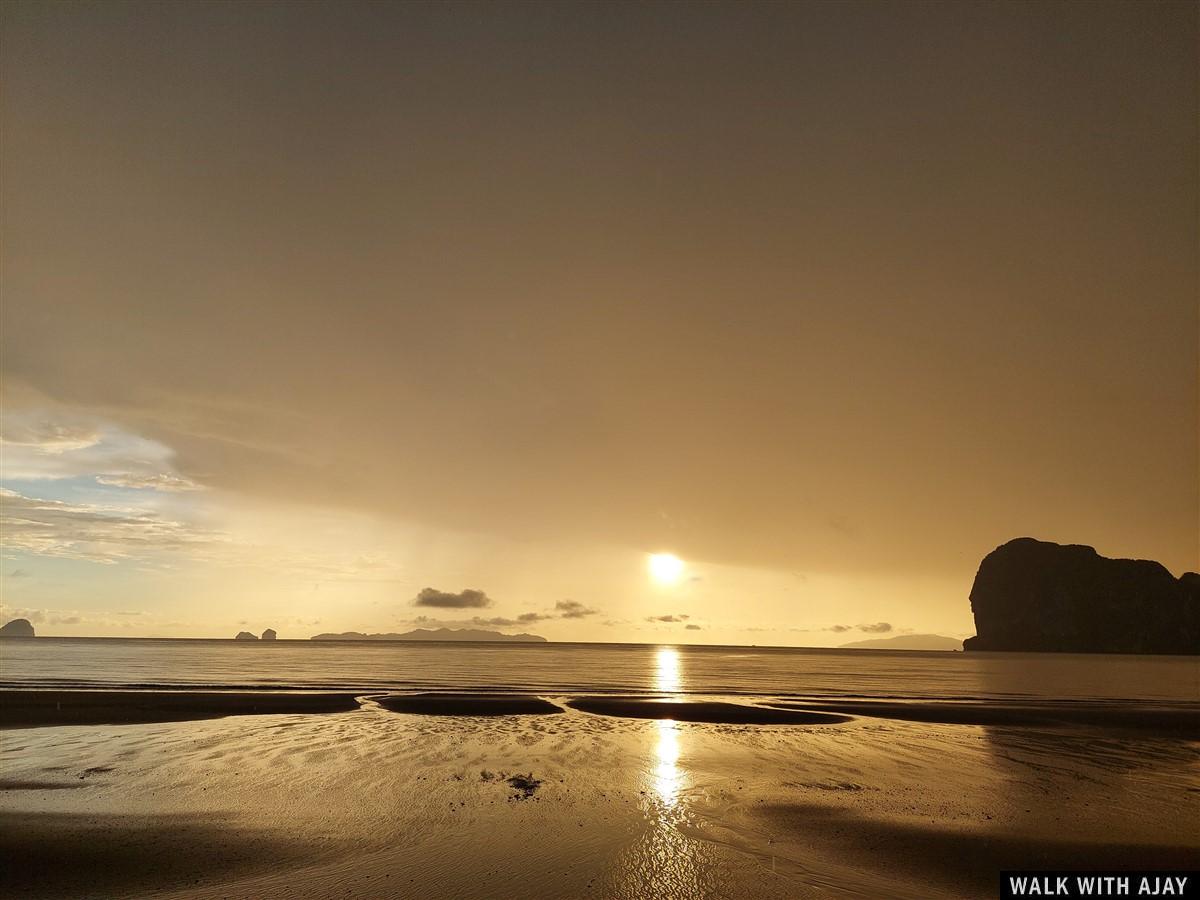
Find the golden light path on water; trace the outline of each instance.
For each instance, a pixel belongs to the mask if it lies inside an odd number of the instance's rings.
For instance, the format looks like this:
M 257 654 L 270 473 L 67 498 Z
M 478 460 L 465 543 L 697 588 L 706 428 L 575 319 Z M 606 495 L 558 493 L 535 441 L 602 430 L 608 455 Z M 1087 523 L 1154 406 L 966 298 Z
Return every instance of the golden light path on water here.
M 654 788 L 666 809 L 672 809 L 678 801 L 683 775 L 678 765 L 680 752 L 678 723 L 669 719 L 656 720 L 658 736 L 655 748 L 655 763 L 652 775 Z M 674 693 L 681 689 L 682 683 L 679 652 L 671 647 L 659 648 L 656 658 L 656 687 L 659 691 Z
M 677 763 L 680 753 L 678 726 L 673 720 L 657 720 L 658 738 L 655 748 L 656 763 L 653 774 L 654 787 L 660 799 L 666 808 L 673 808 L 677 803 L 682 780 L 682 773 Z
M 656 664 L 657 668 L 655 682 L 655 686 L 657 691 L 674 693 L 681 690 L 681 680 L 680 657 L 678 651 L 672 647 L 660 647 L 656 656 Z

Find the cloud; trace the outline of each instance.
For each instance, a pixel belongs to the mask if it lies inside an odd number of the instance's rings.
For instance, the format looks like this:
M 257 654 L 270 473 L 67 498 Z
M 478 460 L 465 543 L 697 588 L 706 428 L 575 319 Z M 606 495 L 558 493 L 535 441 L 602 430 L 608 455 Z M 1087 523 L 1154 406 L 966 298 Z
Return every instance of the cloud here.
M 693 624 L 687 624 L 685 627 L 686 630 L 697 630 L 695 631 L 702 630 L 700 625 Z
M 19 579 L 31 577 L 31 573 L 23 569 L 17 568 L 8 573 L 6 577 L 13 579 Z
M 445 620 L 419 616 L 408 621 L 414 624 L 447 627 L 487 626 L 496 627 L 510 627 L 534 624 L 540 622 L 559 619 L 579 619 L 598 614 L 599 611 L 572 600 L 556 601 L 553 610 L 545 612 L 529 611 L 513 617 L 499 616 L 488 618 L 479 617 L 463 620 Z M 465 590 L 460 594 L 448 594 L 427 588 L 418 595 L 417 606 L 439 606 L 443 608 L 465 608 L 490 605 L 492 601 L 481 591 Z M 465 596 L 468 601 L 483 599 L 483 603 L 462 601 Z M 450 598 L 451 602 L 440 602 L 444 598 Z M 428 602 L 431 596 L 438 602 Z M 421 598 L 426 598 L 425 602 L 421 602 Z
M 893 630 L 893 626 L 889 623 L 885 622 L 881 622 L 873 624 L 861 624 L 857 626 L 860 631 L 868 633 L 887 633 Z
M 95 480 L 100 484 L 130 489 L 145 489 L 168 492 L 180 492 L 204 490 L 204 486 L 186 477 L 169 473 L 140 474 L 130 473 L 116 473 L 97 475 Z
M 526 626 L 546 621 L 579 619 L 599 614 L 599 612 L 575 600 L 556 601 L 554 608 L 545 612 L 527 611 L 514 617 L 506 616 L 483 617 L 477 616 L 467 619 L 444 619 L 421 615 L 403 621 L 417 626 L 457 628 L 472 627 L 495 627 L 506 628 Z M 418 605 L 427 606 L 441 605 L 445 608 L 466 608 L 473 604 L 460 602 L 463 597 L 477 601 L 481 596 L 488 606 L 492 602 L 483 592 L 468 589 L 459 594 L 447 594 L 427 587 L 418 596 Z M 431 596 L 438 600 L 448 597 L 452 600 L 450 604 L 419 602 L 422 597 L 427 599 Z M 681 619 L 671 618 L 673 622 L 688 618 L 685 614 Z M 603 624 L 626 624 L 609 621 Z
M 167 446 L 111 424 L 101 425 L 79 418 L 73 421 L 37 411 L 11 412 L 6 412 L 3 435 L 0 439 L 4 449 L 1 459 L 4 479 L 57 479 L 100 476 L 153 478 L 159 476 L 184 479 L 175 473 L 173 462 L 174 452 Z
M 491 605 L 492 601 L 483 591 L 472 589 L 465 589 L 458 593 L 445 592 L 430 587 L 421 590 L 414 601 L 414 605 L 425 607 L 448 608 L 483 608 Z
M 60 557 L 83 559 L 110 564 L 126 559 L 144 559 L 158 553 L 180 551 L 222 543 L 222 536 L 148 511 L 34 498 L 0 487 L 0 521 L 7 549 Z
M 839 624 L 831 626 L 826 630 L 837 633 L 842 633 L 847 631 L 852 630 L 852 626 Z
M 686 614 L 667 614 L 663 615 L 646 617 L 646 622 L 681 623 L 687 620 L 690 616 Z
M 0 433 L 0 444 L 12 447 L 29 448 L 43 453 L 55 455 L 88 448 L 100 443 L 101 433 L 94 425 L 64 424 L 35 418 L 9 417 Z
M 490 617 L 475 616 L 468 619 L 445 619 L 421 615 L 414 618 L 400 621 L 419 627 L 430 628 L 509 628 L 527 624 L 527 621 L 502 616 Z
M 194 505 L 190 499 L 158 496 L 144 498 L 89 491 L 89 502 L 44 499 L 7 488 L 0 488 L 0 526 L 5 550 L 112 564 L 128 561 L 157 564 L 165 563 L 164 555 L 180 557 L 202 565 L 262 569 L 278 576 L 312 577 L 321 581 L 391 583 L 403 580 L 398 565 L 383 556 L 319 548 L 257 543 L 204 527 L 188 519 L 210 515 L 211 507 Z M 21 568 L 5 576 L 14 579 L 29 574 Z
M 128 621 L 115 620 L 109 617 L 118 616 L 141 615 L 136 614 L 108 611 L 91 611 L 21 608 L 5 606 L 0 606 L 0 622 L 18 618 L 24 618 L 36 625 L 63 626 L 85 625 L 107 627 L 129 627 Z
M 570 600 L 556 601 L 555 608 L 559 618 L 568 619 L 573 619 L 582 618 L 597 614 L 597 610 L 589 608 L 577 601 Z
M 22 608 L 4 607 L 0 613 L 0 618 L 7 620 L 15 618 L 21 618 L 26 619 L 35 625 L 44 622 L 46 617 L 46 611 L 39 609 L 30 609 Z

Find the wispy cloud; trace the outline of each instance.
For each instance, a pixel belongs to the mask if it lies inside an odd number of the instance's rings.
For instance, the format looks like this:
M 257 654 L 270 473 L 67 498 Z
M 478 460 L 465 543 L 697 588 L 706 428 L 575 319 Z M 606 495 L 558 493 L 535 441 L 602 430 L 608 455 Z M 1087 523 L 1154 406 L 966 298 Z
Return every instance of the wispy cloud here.
M 579 602 L 571 600 L 556 601 L 555 610 L 559 618 L 570 619 L 576 619 L 596 615 L 598 611 L 590 608 Z
M 84 559 L 109 564 L 128 559 L 146 558 L 158 553 L 175 552 L 221 543 L 224 539 L 222 535 L 149 511 L 33 498 L 5 488 L 0 488 L 0 525 L 3 529 L 6 549 L 50 556 Z
M 177 490 L 179 482 L 194 483 L 175 472 L 173 464 L 174 452 L 164 444 L 135 434 L 111 424 L 103 425 L 91 420 L 47 417 L 35 412 L 15 412 L 6 414 L 0 441 L 4 447 L 0 477 L 7 479 L 32 480 L 101 476 L 113 479 L 150 479 L 146 483 L 135 486 Z M 112 486 L 119 486 L 116 480 L 100 482 Z M 158 486 L 152 482 L 157 478 L 161 480 Z
M 856 629 L 865 633 L 887 633 L 893 630 L 893 625 L 887 622 L 872 623 L 860 624 L 853 626 L 846 624 L 837 624 L 815 630 L 837 633 L 845 633 Z M 794 629 L 804 631 L 806 629 Z
M 92 626 L 129 628 L 130 624 L 127 617 L 143 615 L 139 612 L 135 613 L 120 611 L 88 611 L 41 608 L 29 608 L 0 605 L 0 621 L 8 621 L 15 618 L 23 618 L 35 625 L 64 626 L 87 625 Z M 125 619 L 115 619 L 111 617 L 126 617 Z
M 857 626 L 858 630 L 867 633 L 873 633 L 878 634 L 891 632 L 893 629 L 893 625 L 887 622 L 879 622 L 872 624 L 861 624 Z
M 422 615 L 406 621 L 412 624 L 425 627 L 449 627 L 453 628 L 472 627 L 521 627 L 552 620 L 579 619 L 599 614 L 598 610 L 592 609 L 576 601 L 564 600 L 557 602 L 552 610 L 542 612 L 530 611 L 522 613 L 514 617 L 506 616 L 484 617 L 477 616 L 467 619 L 441 619 Z
M 152 490 L 170 492 L 180 492 L 204 490 L 204 486 L 184 476 L 168 473 L 139 474 L 135 473 L 113 473 L 97 475 L 96 480 L 99 484 L 129 489 Z
M 5 552 L 85 560 L 106 565 L 128 563 L 157 566 L 187 563 L 233 568 L 250 568 L 269 571 L 273 575 L 327 582 L 395 583 L 404 581 L 400 567 L 392 560 L 374 553 L 342 553 L 326 548 L 299 548 L 262 543 L 189 521 L 190 507 L 173 504 L 162 510 L 98 502 L 71 502 L 33 497 L 7 488 L 0 488 L 0 522 Z M 28 578 L 28 570 L 20 568 L 7 572 L 5 579 Z
M 24 448 L 48 454 L 56 455 L 71 451 L 85 449 L 101 442 L 101 432 L 94 424 L 64 424 L 42 419 L 10 416 L 6 420 L 0 433 L 0 443 L 11 448 Z
M 529 624 L 529 621 L 502 616 L 490 617 L 484 617 L 476 616 L 464 619 L 444 619 L 427 616 L 418 616 L 413 619 L 407 620 L 408 624 L 426 628 L 462 628 L 485 627 L 500 627 L 509 628 Z

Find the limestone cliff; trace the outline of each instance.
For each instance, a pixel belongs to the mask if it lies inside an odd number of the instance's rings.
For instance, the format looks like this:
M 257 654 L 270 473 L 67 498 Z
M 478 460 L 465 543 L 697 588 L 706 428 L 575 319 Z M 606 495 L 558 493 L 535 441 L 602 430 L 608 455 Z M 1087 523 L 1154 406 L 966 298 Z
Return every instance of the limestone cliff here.
M 1026 537 L 1012 540 L 989 553 L 981 563 L 969 596 L 978 635 L 963 642 L 966 650 L 1181 654 L 1200 654 L 1200 575 L 1190 572 L 1177 579 L 1157 561 L 1103 558 L 1090 546 L 1053 544 Z

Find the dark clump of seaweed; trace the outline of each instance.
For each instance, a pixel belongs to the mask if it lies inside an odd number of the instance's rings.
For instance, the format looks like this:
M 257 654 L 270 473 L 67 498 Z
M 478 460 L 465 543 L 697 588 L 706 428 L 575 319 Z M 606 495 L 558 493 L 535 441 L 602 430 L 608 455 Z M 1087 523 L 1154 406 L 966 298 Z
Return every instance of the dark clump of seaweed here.
M 511 774 L 505 771 L 495 772 L 483 768 L 480 772 L 480 780 L 484 782 L 501 782 L 506 783 L 513 789 L 514 793 L 510 799 L 529 799 L 536 792 L 543 782 L 539 779 L 535 778 L 532 772 Z
M 527 799 L 533 796 L 542 783 L 542 781 L 534 777 L 532 772 L 525 774 L 513 774 L 506 779 L 507 783 L 514 789 L 515 795 L 520 799 Z

